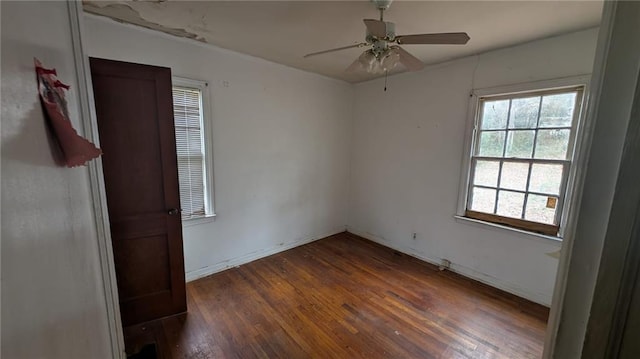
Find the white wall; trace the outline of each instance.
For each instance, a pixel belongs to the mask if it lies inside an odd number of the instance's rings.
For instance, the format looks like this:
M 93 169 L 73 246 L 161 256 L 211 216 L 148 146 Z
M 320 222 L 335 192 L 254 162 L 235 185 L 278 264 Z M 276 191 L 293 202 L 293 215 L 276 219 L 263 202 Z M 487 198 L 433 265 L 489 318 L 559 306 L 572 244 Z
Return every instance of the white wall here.
M 111 355 L 105 303 L 98 255 L 97 242 L 86 168 L 69 169 L 57 166 L 54 162 L 37 92 L 33 63 L 33 56 L 38 57 L 46 66 L 55 67 L 62 81 L 72 86 L 68 96 L 70 113 L 75 127 L 81 129 L 81 122 L 78 117 L 77 81 L 75 75 L 68 10 L 65 2 L 11 2 L 2 1 L 1 5 L 1 82 L 2 90 L 1 129 L 1 160 L 2 180 L 1 187 L 2 245 L 1 260 L 2 282 L 1 286 L 2 302 L 2 358 L 107 358 Z
M 215 222 L 184 227 L 185 266 L 189 280 L 278 251 L 345 230 L 347 203 L 349 147 L 353 100 L 353 89 L 349 84 L 225 50 L 118 23 L 107 19 L 86 15 L 85 19 L 87 51 L 90 56 L 170 67 L 175 75 L 209 82 L 211 94 L 214 162 L 215 206 L 217 217 Z
M 383 92 L 383 80 L 376 80 L 356 85 L 348 230 L 399 250 L 436 263 L 445 258 L 451 260 L 453 270 L 542 304 L 550 305 L 558 260 L 548 254 L 559 251 L 560 242 L 454 219 L 457 207 L 459 183 L 471 89 L 491 87 L 591 73 L 597 37 L 597 28 L 584 31 L 542 40 L 437 65 L 418 73 L 408 73 L 388 78 L 388 92 Z M 418 234 L 416 240 L 411 239 L 414 232 Z

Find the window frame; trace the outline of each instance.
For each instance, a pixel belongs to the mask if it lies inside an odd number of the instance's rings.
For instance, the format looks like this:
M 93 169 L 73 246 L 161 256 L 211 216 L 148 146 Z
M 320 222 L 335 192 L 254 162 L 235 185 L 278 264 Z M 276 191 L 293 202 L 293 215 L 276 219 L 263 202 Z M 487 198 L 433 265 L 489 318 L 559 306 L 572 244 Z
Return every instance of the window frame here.
M 572 219 L 570 215 L 577 202 L 577 193 L 582 187 L 578 180 L 582 178 L 583 166 L 579 166 L 584 155 L 585 117 L 589 91 L 589 75 L 578 76 L 519 84 L 495 87 L 475 89 L 470 94 L 469 110 L 467 128 L 465 135 L 465 149 L 462 165 L 457 211 L 455 217 L 509 230 L 528 233 L 534 235 L 557 240 L 561 240 L 565 236 L 568 224 Z M 479 127 L 482 114 L 482 104 L 484 100 L 510 99 L 535 95 L 545 95 L 566 91 L 579 89 L 581 98 L 577 101 L 567 151 L 570 155 L 568 160 L 551 160 L 547 162 L 561 163 L 568 168 L 568 173 L 563 177 L 558 196 L 557 225 L 552 225 L 506 217 L 498 215 L 468 210 L 471 197 L 471 187 L 474 171 L 473 161 L 477 161 L 482 156 L 475 156 L 477 146 Z M 531 163 L 543 163 L 548 160 L 536 159 L 515 159 L 503 157 L 490 158 L 491 160 L 503 162 L 512 161 Z M 523 191 L 514 191 L 522 193 L 529 193 L 527 188 Z
M 201 109 L 202 113 L 201 128 L 201 134 L 203 142 L 204 166 L 204 185 L 205 189 L 204 193 L 205 215 L 197 216 L 190 218 L 182 219 L 183 226 L 186 226 L 209 222 L 214 220 L 216 216 L 214 203 L 214 197 L 213 154 L 213 137 L 210 104 L 209 82 L 182 77 L 172 76 L 172 89 L 175 87 L 200 90 L 201 96 Z

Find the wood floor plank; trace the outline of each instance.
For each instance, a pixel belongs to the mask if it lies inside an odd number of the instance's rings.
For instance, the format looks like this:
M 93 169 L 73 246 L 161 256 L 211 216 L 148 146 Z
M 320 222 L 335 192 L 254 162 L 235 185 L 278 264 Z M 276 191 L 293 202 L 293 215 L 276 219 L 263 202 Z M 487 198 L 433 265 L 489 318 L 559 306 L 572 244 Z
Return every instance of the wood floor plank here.
M 167 342 L 159 344 L 162 358 L 443 358 L 451 359 L 465 358 L 539 358 L 542 352 L 548 309 L 538 305 L 447 271 L 440 272 L 436 267 L 347 233 L 342 233 L 192 282 L 187 285 L 189 311 L 186 315 L 162 319 L 160 324 L 148 324 L 148 331 L 162 330 L 162 334 L 144 335 L 146 341 L 153 337 Z

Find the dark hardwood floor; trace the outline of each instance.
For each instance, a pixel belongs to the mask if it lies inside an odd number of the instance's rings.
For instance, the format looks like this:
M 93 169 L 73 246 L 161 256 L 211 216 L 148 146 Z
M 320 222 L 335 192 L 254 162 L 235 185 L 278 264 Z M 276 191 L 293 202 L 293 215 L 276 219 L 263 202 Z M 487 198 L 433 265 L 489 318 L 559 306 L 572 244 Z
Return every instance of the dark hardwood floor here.
M 433 266 L 347 233 L 342 233 L 192 282 L 187 285 L 188 314 L 169 318 L 126 329 L 128 351 L 134 351 L 145 343 L 155 342 L 160 358 L 487 358 L 540 358 L 542 352 L 548 309 L 447 271 L 441 272 Z

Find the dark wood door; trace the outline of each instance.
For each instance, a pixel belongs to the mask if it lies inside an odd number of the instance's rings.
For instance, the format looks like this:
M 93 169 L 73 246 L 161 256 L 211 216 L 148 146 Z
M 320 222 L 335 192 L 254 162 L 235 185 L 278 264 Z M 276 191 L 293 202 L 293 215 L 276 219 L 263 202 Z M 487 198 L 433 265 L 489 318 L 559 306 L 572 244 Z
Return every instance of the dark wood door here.
M 173 117 L 171 71 L 167 68 L 91 58 L 90 62 L 101 149 L 104 153 L 102 158 L 122 321 L 127 326 L 186 311 L 185 281 L 177 165 Z

